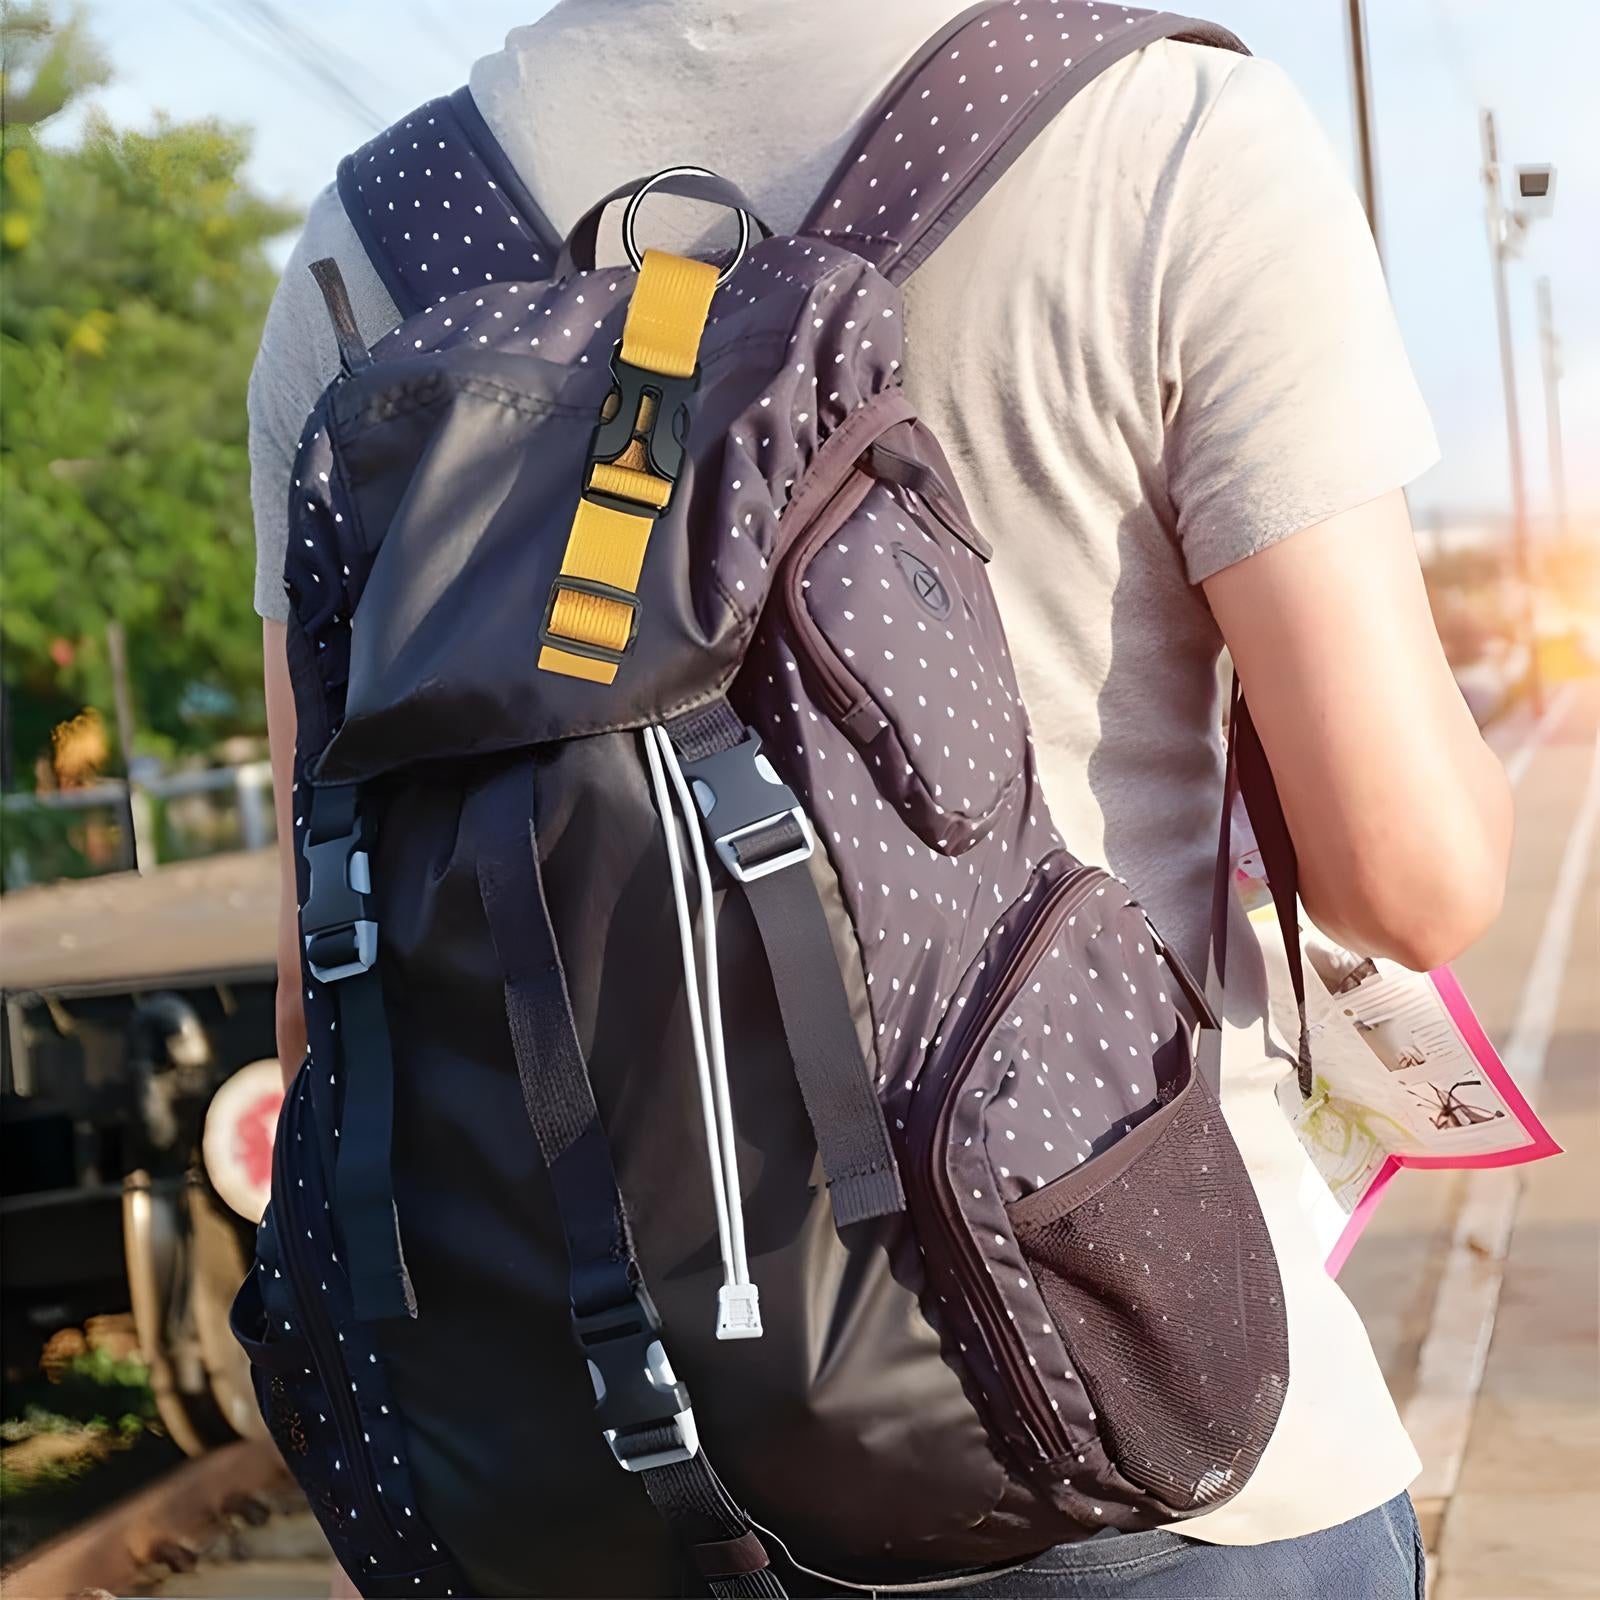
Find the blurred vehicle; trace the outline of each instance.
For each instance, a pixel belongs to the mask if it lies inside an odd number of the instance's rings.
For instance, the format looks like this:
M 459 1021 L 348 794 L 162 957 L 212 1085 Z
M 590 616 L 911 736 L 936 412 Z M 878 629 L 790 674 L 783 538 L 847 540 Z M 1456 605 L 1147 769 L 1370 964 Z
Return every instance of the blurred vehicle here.
M 99 1313 L 131 1308 L 163 1425 L 189 1455 L 260 1427 L 243 1356 L 226 1328 L 228 1307 L 250 1259 L 253 1226 L 265 1201 L 273 1129 L 281 1097 L 274 1043 L 276 864 L 272 851 L 258 851 L 16 892 L 0 898 L 0 1242 L 5 1262 L 3 1317 L 7 1372 L 32 1365 L 49 1334 Z

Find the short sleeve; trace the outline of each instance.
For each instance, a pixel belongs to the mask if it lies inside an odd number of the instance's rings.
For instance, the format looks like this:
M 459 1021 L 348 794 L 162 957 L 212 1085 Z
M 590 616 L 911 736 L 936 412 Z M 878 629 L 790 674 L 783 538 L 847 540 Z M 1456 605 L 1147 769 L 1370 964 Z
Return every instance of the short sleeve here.
M 1195 583 L 1281 539 L 1406 484 L 1438 459 L 1433 429 L 1403 346 L 1371 234 L 1349 178 L 1305 102 L 1280 68 L 1248 59 L 1229 74 L 1178 160 L 1159 244 L 1159 327 L 1168 486 L 1188 578 Z
M 256 539 L 255 610 L 266 620 L 284 621 L 289 613 L 284 574 L 292 468 L 309 415 L 338 369 L 338 349 L 326 310 L 308 265 L 330 255 L 340 264 L 363 334 L 371 341 L 390 328 L 399 317 L 346 217 L 335 190 L 329 187 L 314 200 L 269 308 L 248 388 L 249 445 L 252 507 Z

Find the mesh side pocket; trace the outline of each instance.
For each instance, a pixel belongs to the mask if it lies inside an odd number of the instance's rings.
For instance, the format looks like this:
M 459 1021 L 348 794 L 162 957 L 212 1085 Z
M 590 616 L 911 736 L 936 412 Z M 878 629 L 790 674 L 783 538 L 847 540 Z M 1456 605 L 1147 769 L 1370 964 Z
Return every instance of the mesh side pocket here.
M 1085 1167 L 1012 1205 L 1009 1214 L 1019 1245 L 1094 1410 L 1106 1452 L 1124 1476 L 1176 1515 L 1197 1513 L 1231 1498 L 1251 1475 L 1275 1426 L 1288 1379 L 1286 1319 L 1272 1246 L 1246 1172 L 1210 1090 L 1195 1076 L 1167 1106 Z

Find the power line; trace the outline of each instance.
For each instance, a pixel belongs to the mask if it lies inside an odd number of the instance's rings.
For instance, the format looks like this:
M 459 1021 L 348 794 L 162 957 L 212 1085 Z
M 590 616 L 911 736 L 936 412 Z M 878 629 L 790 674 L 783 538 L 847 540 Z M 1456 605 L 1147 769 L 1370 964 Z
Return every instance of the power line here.
M 333 91 L 348 98 L 357 112 L 370 121 L 374 131 L 380 131 L 389 124 L 361 95 L 354 85 L 359 80 L 365 80 L 367 86 L 380 92 L 382 87 L 365 66 L 351 54 L 321 38 L 287 16 L 273 0 L 234 0 L 235 4 L 253 11 L 265 27 L 301 64 L 306 71 Z
M 278 75 L 373 133 L 382 130 L 388 123 L 348 80 L 366 71 L 344 53 L 282 17 L 266 0 L 181 0 L 188 11 L 255 62 L 262 62 Z M 350 72 L 341 75 L 346 63 Z
M 253 63 L 262 64 L 277 77 L 304 93 L 312 88 L 295 69 L 295 65 L 274 52 L 262 52 L 258 38 L 241 30 L 236 19 L 216 11 L 199 0 L 178 0 L 185 10 L 220 39 L 249 57 Z M 326 100 L 338 111 L 354 118 L 355 114 L 343 95 L 335 98 L 318 93 L 316 98 Z

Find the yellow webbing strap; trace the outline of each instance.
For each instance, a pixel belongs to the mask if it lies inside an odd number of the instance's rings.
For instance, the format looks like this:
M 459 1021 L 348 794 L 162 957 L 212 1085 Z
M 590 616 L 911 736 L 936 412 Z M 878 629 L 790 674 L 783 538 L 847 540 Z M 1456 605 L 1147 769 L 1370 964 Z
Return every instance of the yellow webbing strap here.
M 573 521 L 560 569 L 560 575 L 635 593 L 655 516 L 669 501 L 674 484 L 652 471 L 643 439 L 636 438 L 617 461 L 593 463 Z M 653 250 L 645 251 L 625 321 L 620 351 L 622 361 L 663 377 L 688 378 L 696 369 L 699 347 L 717 280 L 716 266 Z M 627 647 L 634 622 L 634 609 L 616 598 L 558 586 L 549 621 L 549 633 L 582 644 L 621 653 Z M 618 664 L 545 643 L 539 655 L 538 668 L 603 684 L 614 682 Z M 590 490 L 644 507 L 638 515 L 587 499 Z M 647 395 L 640 404 L 635 430 L 647 431 L 653 419 L 653 403 Z

